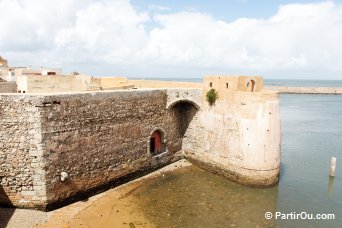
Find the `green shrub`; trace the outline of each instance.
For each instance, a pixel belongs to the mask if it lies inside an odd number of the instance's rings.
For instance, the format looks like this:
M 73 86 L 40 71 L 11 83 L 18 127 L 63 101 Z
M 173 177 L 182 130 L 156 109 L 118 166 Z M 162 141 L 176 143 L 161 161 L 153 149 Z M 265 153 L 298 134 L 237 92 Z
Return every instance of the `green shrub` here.
M 208 102 L 210 106 L 212 106 L 218 98 L 218 94 L 215 89 L 211 89 L 207 92 L 206 97 L 206 99 Z

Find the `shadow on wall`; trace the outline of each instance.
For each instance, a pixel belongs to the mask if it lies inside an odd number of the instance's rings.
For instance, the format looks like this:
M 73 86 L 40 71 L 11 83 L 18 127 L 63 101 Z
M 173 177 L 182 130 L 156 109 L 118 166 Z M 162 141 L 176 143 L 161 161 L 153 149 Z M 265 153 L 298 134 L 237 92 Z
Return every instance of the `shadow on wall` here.
M 0 207 L 0 228 L 2 228 L 6 227 L 9 221 L 14 213 L 16 209 L 14 208 L 5 208 L 1 206 Z M 7 196 L 7 195 L 4 190 L 2 186 L 0 184 L 0 205 L 3 204 L 9 205 L 11 204 L 10 200 Z
M 184 101 L 183 101 L 176 103 L 171 109 L 171 110 L 175 116 L 177 121 L 177 128 L 179 129 L 179 133 L 181 137 L 183 137 L 189 125 L 193 118 L 196 114 L 198 110 L 192 103 Z

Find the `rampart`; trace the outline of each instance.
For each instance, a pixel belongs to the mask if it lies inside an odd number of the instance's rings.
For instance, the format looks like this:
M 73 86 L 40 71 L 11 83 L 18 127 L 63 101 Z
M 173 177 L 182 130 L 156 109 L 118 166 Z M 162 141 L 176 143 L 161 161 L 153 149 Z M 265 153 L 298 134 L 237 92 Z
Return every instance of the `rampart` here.
M 0 94 L 0 204 L 30 208 L 51 209 L 102 190 L 113 183 L 140 173 L 155 169 L 184 157 L 206 169 L 221 174 L 238 183 L 255 186 L 269 186 L 278 183 L 280 159 L 280 125 L 277 93 L 262 91 L 262 79 L 258 77 L 206 77 L 201 88 L 183 88 L 147 89 L 49 94 Z M 209 89 L 216 89 L 219 97 L 214 105 L 209 105 L 205 98 Z

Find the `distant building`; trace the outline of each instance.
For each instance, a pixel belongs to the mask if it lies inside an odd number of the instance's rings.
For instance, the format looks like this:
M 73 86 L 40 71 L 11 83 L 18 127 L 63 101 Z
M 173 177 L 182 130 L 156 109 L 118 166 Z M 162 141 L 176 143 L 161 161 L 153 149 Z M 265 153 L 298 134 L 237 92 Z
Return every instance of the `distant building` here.
M 0 55 L 0 67 L 8 67 L 8 65 L 6 64 L 8 64 L 6 59 L 3 59 Z
M 8 69 L 8 65 L 7 60 L 3 58 L 0 55 L 0 79 L 1 77 L 4 81 L 6 74 L 7 76 Z

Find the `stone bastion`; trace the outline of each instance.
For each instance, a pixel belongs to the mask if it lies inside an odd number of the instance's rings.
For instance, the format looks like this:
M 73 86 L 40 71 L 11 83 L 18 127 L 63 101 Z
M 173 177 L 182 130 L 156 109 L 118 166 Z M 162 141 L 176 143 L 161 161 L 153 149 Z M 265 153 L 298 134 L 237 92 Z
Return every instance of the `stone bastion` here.
M 280 126 L 278 93 L 263 90 L 263 82 L 261 77 L 229 77 L 218 76 L 205 78 L 200 88 L 163 88 L 48 94 L 0 94 L 0 205 L 46 210 L 50 210 L 97 193 L 183 158 L 209 171 L 223 175 L 229 179 L 245 185 L 267 187 L 278 183 L 280 163 Z M 216 90 L 217 100 L 211 105 L 207 102 L 206 95 L 212 89 Z

